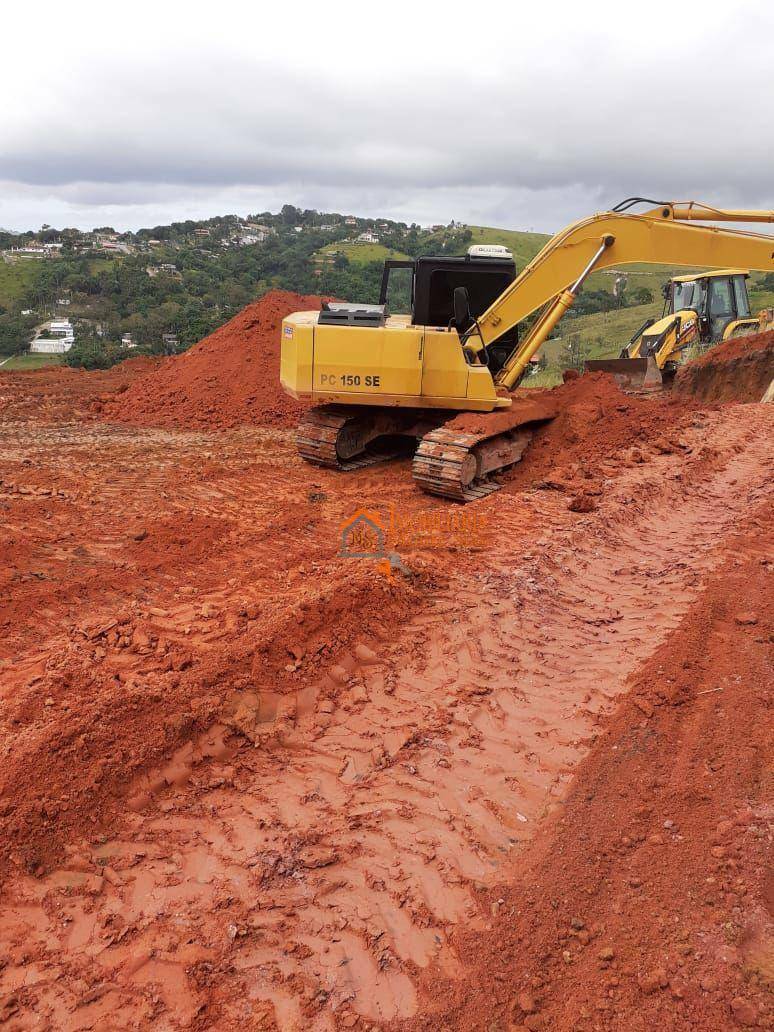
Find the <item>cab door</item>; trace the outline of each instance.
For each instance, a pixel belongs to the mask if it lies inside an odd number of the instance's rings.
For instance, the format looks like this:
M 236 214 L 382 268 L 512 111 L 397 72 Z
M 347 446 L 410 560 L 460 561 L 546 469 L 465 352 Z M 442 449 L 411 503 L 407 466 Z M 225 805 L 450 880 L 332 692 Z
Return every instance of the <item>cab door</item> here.
M 732 282 L 730 277 L 710 277 L 708 288 L 708 302 L 707 309 L 710 333 L 710 340 L 715 341 L 721 340 L 725 329 L 735 318 L 736 309 Z

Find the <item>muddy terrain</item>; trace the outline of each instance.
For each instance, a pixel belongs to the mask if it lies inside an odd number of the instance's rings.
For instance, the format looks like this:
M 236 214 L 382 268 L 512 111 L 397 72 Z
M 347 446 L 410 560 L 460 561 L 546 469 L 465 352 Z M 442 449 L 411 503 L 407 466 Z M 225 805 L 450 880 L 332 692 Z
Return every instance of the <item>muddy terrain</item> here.
M 0 754 L 0 1025 L 1 1029 L 305 1030 L 715 1030 L 771 1027 L 774 966 L 774 886 L 771 879 L 772 510 L 774 405 L 730 400 L 732 389 L 627 397 L 604 375 L 580 377 L 553 392 L 559 409 L 497 492 L 464 509 L 417 491 L 408 458 L 343 474 L 306 466 L 295 455 L 293 428 L 300 408 L 277 387 L 278 329 L 282 314 L 320 301 L 274 292 L 179 359 L 130 361 L 105 372 L 0 373 Z M 373 558 L 351 556 L 353 525 L 365 514 L 377 539 Z

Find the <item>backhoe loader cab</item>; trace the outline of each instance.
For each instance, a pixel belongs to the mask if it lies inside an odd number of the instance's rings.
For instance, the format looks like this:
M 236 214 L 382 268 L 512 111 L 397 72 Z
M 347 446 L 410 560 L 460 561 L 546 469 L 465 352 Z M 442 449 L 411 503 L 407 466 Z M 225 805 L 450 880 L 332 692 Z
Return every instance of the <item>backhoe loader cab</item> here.
M 660 319 L 648 319 L 638 330 L 622 351 L 619 359 L 587 361 L 586 370 L 610 372 L 623 387 L 656 387 L 671 381 L 680 365 L 697 350 L 703 350 L 730 337 L 755 332 L 760 328 L 760 320 L 751 316 L 746 284 L 750 272 L 740 269 L 721 269 L 714 271 L 673 277 L 664 286 L 662 292 L 665 299 L 664 313 Z
M 751 313 L 746 284 L 749 272 L 741 270 L 720 270 L 704 274 L 675 277 L 666 285 L 669 306 L 668 315 L 690 310 L 695 312 L 703 330 L 701 338 L 709 343 L 723 340 L 730 325 L 739 320 L 750 320 Z

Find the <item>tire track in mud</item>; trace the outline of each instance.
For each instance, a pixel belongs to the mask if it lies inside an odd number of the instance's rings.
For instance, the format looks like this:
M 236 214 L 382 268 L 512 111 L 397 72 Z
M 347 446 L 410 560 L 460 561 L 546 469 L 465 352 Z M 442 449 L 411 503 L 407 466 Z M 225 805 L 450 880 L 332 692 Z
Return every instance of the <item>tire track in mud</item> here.
M 14 608 L 13 628 L 0 644 L 0 658 L 14 659 L 33 642 L 44 642 L 40 655 L 45 659 L 53 636 L 62 632 L 62 604 L 68 607 L 72 622 L 77 624 L 86 602 L 102 609 L 106 623 L 117 608 L 138 597 L 153 597 L 156 605 L 171 611 L 185 609 L 174 596 L 191 584 L 198 602 L 216 604 L 231 592 L 223 586 L 223 560 L 231 553 L 242 572 L 242 591 L 252 602 L 262 598 L 288 567 L 302 559 L 306 532 L 291 527 L 265 485 L 275 467 L 293 460 L 287 433 L 268 430 L 232 432 L 226 445 L 214 435 L 126 430 L 102 426 L 63 425 L 54 429 L 19 424 L 0 430 L 0 507 L 4 508 L 3 530 L 7 541 L 19 540 L 2 575 Z M 283 492 L 286 509 L 306 504 L 306 492 L 300 477 L 297 489 L 288 481 Z M 285 563 L 277 563 L 277 547 L 284 547 Z M 141 591 L 135 591 L 137 576 L 143 577 Z M 30 525 L 36 528 L 31 542 Z
M 284 695 L 254 690 L 234 694 L 219 722 L 127 790 L 134 806 L 106 838 L 72 842 L 69 863 L 41 879 L 15 877 L 0 908 L 0 940 L 10 945 L 0 975 L 0 999 L 12 999 L 20 1029 L 36 1012 L 58 1028 L 185 1027 L 315 1029 L 370 1026 L 414 1014 L 418 976 L 433 963 L 453 978 L 459 968 L 447 934 L 456 923 L 487 930 L 472 889 L 501 882 L 546 813 L 561 802 L 572 772 L 631 673 L 648 658 L 689 608 L 704 575 L 722 561 L 724 541 L 736 523 L 771 498 L 770 411 L 755 407 L 708 417 L 694 429 L 689 456 L 653 455 L 606 486 L 597 514 L 569 514 L 565 496 L 551 491 L 494 495 L 485 503 L 495 542 L 456 571 L 448 588 L 406 624 L 399 638 L 372 651 L 363 642 L 315 679 Z

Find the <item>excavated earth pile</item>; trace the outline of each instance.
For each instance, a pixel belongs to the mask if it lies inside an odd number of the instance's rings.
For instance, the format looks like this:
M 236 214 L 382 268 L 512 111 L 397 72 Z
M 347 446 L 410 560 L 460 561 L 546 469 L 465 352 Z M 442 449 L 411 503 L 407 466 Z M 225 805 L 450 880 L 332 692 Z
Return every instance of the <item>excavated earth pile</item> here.
M 680 395 L 693 397 L 704 403 L 733 401 L 750 402 L 760 402 L 774 380 L 774 330 L 762 333 L 733 339 L 708 350 L 705 354 L 681 367 L 676 375 L 673 390 Z
M 342 474 L 304 465 L 295 453 L 292 416 L 267 374 L 241 396 L 238 383 L 283 306 L 308 307 L 314 298 L 255 305 L 188 355 L 162 364 L 128 363 L 104 373 L 0 373 L 0 883 L 0 1028 L 14 1029 L 375 1030 L 702 1030 L 770 1027 L 774 913 L 765 859 L 771 836 L 772 405 L 707 405 L 675 395 L 630 399 L 603 375 L 584 377 L 529 403 L 559 406 L 497 492 L 463 509 L 419 493 L 407 459 Z M 224 358 L 234 328 L 252 321 L 241 352 Z M 363 548 L 363 516 L 385 535 Z
M 159 369 L 135 381 L 125 395 L 105 407 L 104 417 L 136 426 L 178 427 L 212 429 L 259 423 L 263 425 L 295 426 L 303 407 L 281 391 L 279 379 L 280 328 L 283 317 L 295 311 L 320 309 L 321 297 L 304 296 L 276 289 L 248 307 L 182 355 L 168 358 Z

